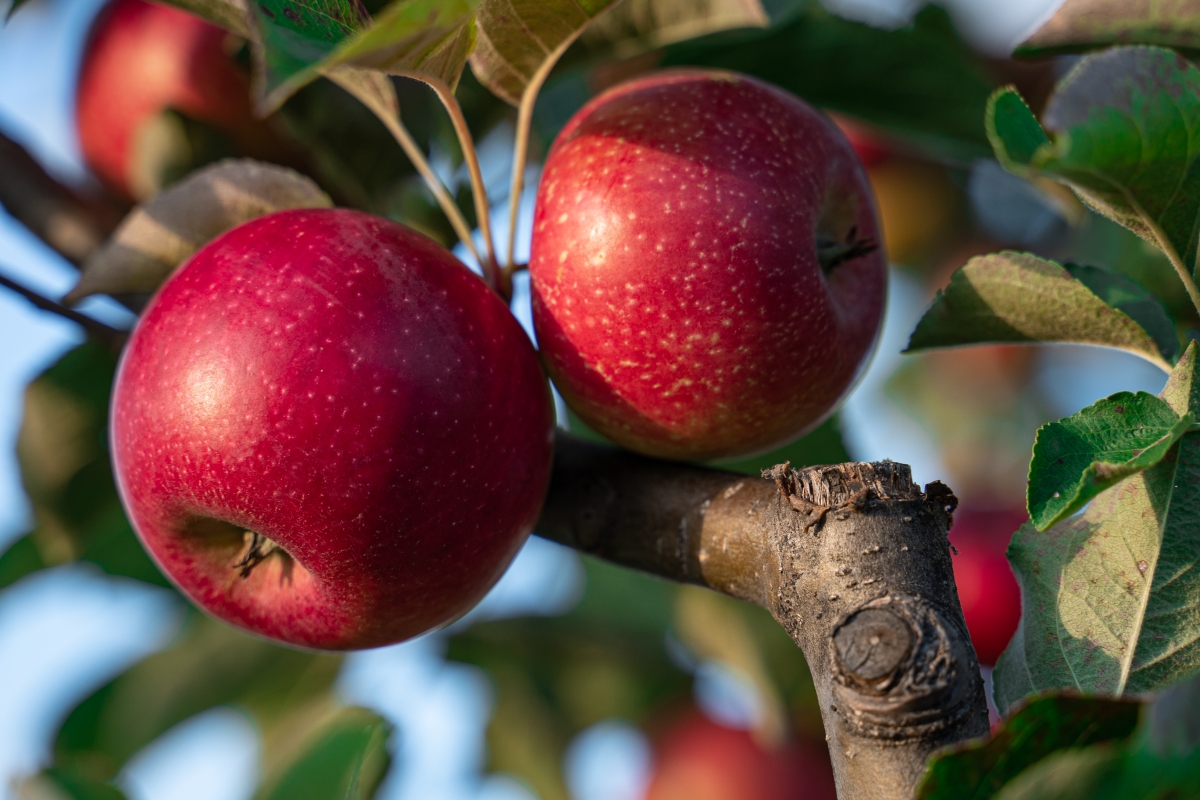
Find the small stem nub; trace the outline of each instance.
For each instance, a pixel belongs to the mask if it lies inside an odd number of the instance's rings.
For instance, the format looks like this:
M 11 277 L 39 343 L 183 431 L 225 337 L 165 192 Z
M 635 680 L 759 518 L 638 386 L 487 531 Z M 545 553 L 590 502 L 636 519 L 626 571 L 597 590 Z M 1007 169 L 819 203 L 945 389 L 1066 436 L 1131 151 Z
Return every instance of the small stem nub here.
M 818 236 L 817 242 L 818 258 L 823 272 L 827 274 L 841 264 L 867 255 L 877 250 L 879 246 L 875 240 L 869 237 L 857 237 L 857 226 L 850 229 L 844 240 L 840 242 Z
M 279 545 L 272 540 L 254 531 L 246 531 L 249 541 L 249 546 L 244 556 L 232 566 L 236 569 L 240 569 L 239 575 L 243 579 L 247 579 L 253 570 L 272 553 L 279 549 Z

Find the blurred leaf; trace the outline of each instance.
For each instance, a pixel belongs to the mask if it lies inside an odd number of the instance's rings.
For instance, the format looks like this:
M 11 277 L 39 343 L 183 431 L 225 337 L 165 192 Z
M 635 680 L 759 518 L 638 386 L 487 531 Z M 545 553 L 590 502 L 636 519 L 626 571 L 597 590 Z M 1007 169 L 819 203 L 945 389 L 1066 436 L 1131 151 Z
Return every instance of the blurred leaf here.
M 1195 420 L 1190 412 L 1178 417 L 1164 400 L 1144 392 L 1120 392 L 1097 402 L 1069 417 L 1043 426 L 1038 432 L 1029 472 L 1028 507 L 1032 523 L 1040 532 L 1069 517 L 1102 491 L 1131 476 L 1159 463 Z
M 125 800 L 127 796 L 111 783 L 92 780 L 69 769 L 50 767 L 16 785 L 16 794 L 19 800 Z
M 124 514 L 113 479 L 107 448 L 108 405 L 117 357 L 104 346 L 89 342 L 70 351 L 26 388 L 24 413 L 17 443 L 22 482 L 32 504 L 36 523 L 35 531 L 13 543 L 0 560 L 0 588 L 32 571 L 78 559 L 93 563 L 109 574 L 122 575 L 161 586 L 170 586 L 138 542 Z
M 1167 361 L 1173 361 L 1178 352 L 1179 344 L 1174 325 L 1163 306 L 1153 295 L 1135 281 L 1126 277 L 1098 267 L 1069 263 L 1063 266 L 1073 277 L 1080 281 L 1108 305 L 1124 313 L 1140 325 L 1154 339 L 1159 351 Z
M 79 703 L 62 722 L 54 741 L 55 764 L 71 767 L 99 780 L 112 779 L 132 756 L 163 733 L 189 717 L 219 705 L 233 704 L 254 716 L 269 743 L 278 734 L 284 738 L 313 702 L 319 707 L 326 703 L 341 662 L 340 656 L 293 651 L 250 636 L 191 610 L 185 628 L 177 640 L 166 650 L 147 657 Z
M 167 0 L 169 3 L 208 20 L 216 25 L 245 38 L 249 38 L 250 34 L 247 0 Z
M 562 773 L 562 754 L 573 736 L 588 726 L 614 716 L 639 723 L 665 704 L 690 696 L 691 677 L 671 660 L 665 645 L 672 620 L 671 612 L 677 589 L 676 585 L 584 556 L 587 584 L 579 606 L 563 617 L 500 620 L 477 624 L 451 638 L 447 658 L 483 667 L 495 688 L 495 706 L 488 730 L 488 769 L 514 775 L 532 788 L 542 800 L 565 800 L 569 797 Z
M 1144 720 L 1147 746 L 1160 756 L 1185 755 L 1200 748 L 1200 676 L 1169 688 L 1150 706 Z
M 292 761 L 277 774 L 268 775 L 254 797 L 258 800 L 371 800 L 387 772 L 390 761 L 387 746 L 390 730 L 389 724 L 377 714 L 362 708 L 350 707 L 341 709 L 308 736 L 304 746 Z
M 106 243 L 85 262 L 79 282 L 66 298 L 72 304 L 94 294 L 152 293 L 183 262 L 217 236 L 249 220 L 283 209 L 332 207 L 332 201 L 310 179 L 287 168 L 246 159 L 228 159 L 196 172 L 132 210 Z
M 14 541 L 0 557 L 0 589 L 5 588 L 27 575 L 50 566 L 41 555 L 33 535 L 27 534 Z
M 29 0 L 10 0 L 10 4 L 5 15 L 4 23 L 6 23 L 21 6 L 25 4 Z
M 1200 4 L 1194 0 L 1066 0 L 1050 18 L 1016 49 L 1016 56 L 1037 56 L 1081 51 L 1122 44 L 1147 44 L 1186 49 L 1200 49 Z
M 1045 175 L 1066 183 L 1092 208 L 1136 232 L 1193 271 L 1196 265 L 1197 237 L 1200 232 L 1200 136 L 1200 71 L 1171 50 L 1151 47 L 1120 47 L 1085 58 L 1058 86 L 1049 101 L 1043 119 L 1055 138 L 1049 138 L 1013 88 L 1002 89 L 991 98 L 987 114 L 988 132 L 999 159 L 1010 171 L 1027 176 Z
M 1106 346 L 1133 352 L 1168 371 L 1169 367 L 1151 334 L 1129 316 L 1105 303 L 1084 283 L 1053 262 L 1025 253 L 1007 251 L 973 258 L 964 267 L 955 272 L 948 287 L 940 291 L 914 331 L 905 352 L 909 353 L 932 348 L 987 343 L 1065 342 Z
M 765 31 L 747 30 L 718 34 L 668 47 L 664 52 L 662 66 L 698 66 L 728 69 L 756 76 L 789 90 L 813 104 L 863 120 L 916 147 L 935 160 L 966 163 L 990 154 L 982 121 L 989 94 L 995 86 L 970 49 L 956 33 L 945 10 L 930 6 L 920 12 L 911 25 L 897 30 L 885 30 L 838 18 L 814 3 L 782 25 Z
M 1097 495 L 1082 515 L 1066 520 L 1042 533 L 1028 523 L 1015 534 L 1007 554 L 1022 590 L 1022 621 L 995 669 L 994 697 L 1002 713 L 1023 696 L 1055 687 L 1105 695 L 1155 691 L 1200 673 L 1200 616 L 1200 526 L 1195 525 L 1195 511 L 1200 505 L 1200 433 L 1186 433 L 1160 463 Z M 1200 381 L 1196 380 L 1197 345 L 1193 343 L 1185 352 L 1160 395 L 1176 414 L 1193 414 L 1200 406 Z
M 1080 697 L 1075 695 L 1052 694 L 1031 698 L 1017 706 L 988 736 L 956 745 L 935 755 L 929 763 L 917 793 L 918 800 L 988 800 L 1020 772 L 1053 752 L 1130 736 L 1137 724 L 1141 703 L 1135 701 Z

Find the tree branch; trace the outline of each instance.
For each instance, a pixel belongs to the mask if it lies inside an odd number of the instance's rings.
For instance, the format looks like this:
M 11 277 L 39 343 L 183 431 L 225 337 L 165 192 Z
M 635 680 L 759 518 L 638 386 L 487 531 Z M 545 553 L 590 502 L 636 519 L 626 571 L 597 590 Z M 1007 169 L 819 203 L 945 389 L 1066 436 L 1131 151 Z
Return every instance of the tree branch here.
M 55 314 L 79 325 L 91 336 L 119 353 L 128 337 L 128 332 L 110 326 L 98 320 L 73 310 L 30 289 L 3 275 L 0 275 L 0 287 L 6 288 L 23 297 L 36 307 Z
M 0 204 L 16 219 L 75 266 L 81 264 L 91 252 L 103 242 L 120 221 L 123 211 L 116 203 L 87 200 L 51 177 L 22 146 L 0 133 Z
M 890 462 L 841 464 L 795 471 L 783 465 L 772 470 L 773 481 L 638 457 L 615 449 L 560 436 L 549 495 L 537 528 L 541 536 L 611 561 L 674 580 L 701 585 L 766 607 L 802 648 L 816 685 L 841 800 L 891 800 L 912 796 L 929 755 L 942 746 L 987 733 L 988 723 L 982 681 L 955 590 L 947 534 L 955 499 L 939 482 L 919 491 L 907 466 Z

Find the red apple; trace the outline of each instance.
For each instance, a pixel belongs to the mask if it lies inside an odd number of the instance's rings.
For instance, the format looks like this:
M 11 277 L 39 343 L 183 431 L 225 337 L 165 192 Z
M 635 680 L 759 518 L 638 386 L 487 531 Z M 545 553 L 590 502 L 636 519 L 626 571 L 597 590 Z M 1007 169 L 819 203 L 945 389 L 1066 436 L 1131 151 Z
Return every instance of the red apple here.
M 123 501 L 143 544 L 182 591 L 210 613 L 245 629 L 295 645 L 327 649 L 369 648 L 402 640 L 447 623 L 474 605 L 500 576 L 532 528 L 548 485 L 553 423 L 547 386 L 531 343 L 502 301 L 444 249 L 406 227 L 359 212 L 323 209 L 279 212 L 241 225 L 207 245 L 164 284 L 143 315 L 124 353 L 116 380 L 111 431 L 115 468 Z
M 260 155 L 266 147 L 267 134 L 252 113 L 248 78 L 231 59 L 227 48 L 228 34 L 210 23 L 176 8 L 140 0 L 115 0 L 101 12 L 91 31 L 81 67 L 76 102 L 77 121 L 83 154 L 88 166 L 106 183 L 129 198 L 136 196 L 136 147 L 139 134 L 164 111 L 171 108 L 230 134 L 247 155 Z
M 837 800 L 828 750 L 823 742 L 797 741 L 773 752 L 758 744 L 748 731 L 727 728 L 694 711 L 677 721 L 658 744 L 652 778 L 644 800 Z
M 1015 632 L 1021 617 L 1021 592 L 1005 555 L 1012 534 L 1029 518 L 1023 506 L 994 510 L 959 507 L 955 512 L 949 538 L 957 553 L 953 559 L 954 575 L 966 623 L 980 663 L 989 666 L 994 665 Z
M 884 305 L 886 271 L 868 182 L 850 145 L 829 120 L 797 98 L 758 81 L 727 72 L 686 70 L 657 73 L 617 87 L 592 100 L 567 124 L 549 152 L 538 194 L 530 265 L 536 330 L 545 366 L 569 405 L 589 426 L 629 449 L 661 458 L 698 459 L 744 455 L 780 446 L 807 432 L 832 413 L 861 370 L 875 342 Z

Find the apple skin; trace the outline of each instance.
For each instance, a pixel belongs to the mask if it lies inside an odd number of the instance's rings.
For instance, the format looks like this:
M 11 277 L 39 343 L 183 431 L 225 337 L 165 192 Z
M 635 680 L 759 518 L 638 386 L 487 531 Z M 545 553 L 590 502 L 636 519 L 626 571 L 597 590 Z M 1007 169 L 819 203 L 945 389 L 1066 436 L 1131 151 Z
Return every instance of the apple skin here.
M 350 210 L 313 209 L 279 212 L 241 225 L 204 247 L 163 285 L 140 320 L 121 359 L 114 392 L 111 433 L 115 470 L 123 501 L 142 543 L 182 591 L 211 614 L 253 632 L 294 645 L 323 649 L 367 648 L 401 641 L 452 621 L 473 606 L 499 578 L 531 530 L 546 492 L 552 453 L 553 417 L 548 388 L 530 341 L 502 301 L 449 253 L 423 236 L 392 222 Z M 247 530 L 266 536 L 281 547 L 242 577 L 236 562 L 249 550 Z
M 653 777 L 643 800 L 836 800 L 836 790 L 828 752 L 823 742 L 795 741 L 774 753 L 755 742 L 751 732 L 724 727 L 698 712 L 691 712 L 675 722 L 658 744 Z
M 1006 551 L 1012 535 L 1029 518 L 1023 506 L 1011 508 L 989 509 L 957 508 L 948 538 L 958 553 L 952 559 L 956 585 L 966 624 L 980 664 L 993 667 L 1016 630 L 1021 618 L 1021 598 L 1020 589 L 1006 556 Z
M 876 342 L 886 294 L 886 265 L 880 250 L 843 262 L 824 275 L 815 245 L 818 235 L 841 243 L 848 235 L 880 241 L 869 185 L 851 147 L 833 124 L 801 100 L 753 79 L 722 71 L 679 70 L 654 74 L 623 84 L 595 98 L 573 117 L 551 147 L 538 191 L 530 265 L 535 325 L 544 365 L 568 404 L 585 423 L 622 446 L 650 456 L 688 460 L 747 455 L 781 446 L 811 430 L 831 413 L 854 382 Z
M 230 134 L 246 155 L 261 155 L 270 147 L 269 136 L 252 111 L 248 78 L 229 56 L 226 45 L 228 33 L 202 19 L 175 8 L 141 0 L 115 0 L 102 10 L 91 30 L 82 63 L 76 97 L 77 123 L 84 160 L 103 182 L 127 198 L 135 196 L 131 181 L 138 131 L 169 107 Z

